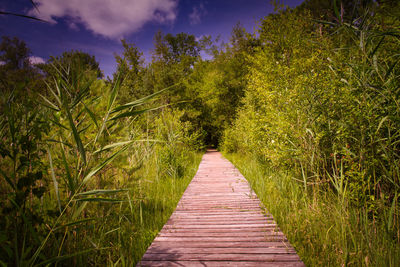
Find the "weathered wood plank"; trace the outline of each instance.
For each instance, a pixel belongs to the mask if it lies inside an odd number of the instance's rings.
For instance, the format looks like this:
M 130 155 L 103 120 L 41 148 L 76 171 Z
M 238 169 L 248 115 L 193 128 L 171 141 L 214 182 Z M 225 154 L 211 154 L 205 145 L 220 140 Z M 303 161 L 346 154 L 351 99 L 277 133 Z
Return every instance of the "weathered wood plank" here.
M 180 220 L 182 221 L 175 220 L 169 221 L 165 224 L 168 225 L 224 225 L 228 224 L 233 225 L 237 225 L 246 223 L 251 224 L 264 224 L 268 226 L 269 225 L 275 225 L 273 221 L 267 221 L 267 222 L 261 219 L 245 220 L 233 220 L 229 221 L 228 219 L 226 220 L 200 220 L 202 219 L 196 220 L 191 220 L 185 219 L 187 220 Z
M 205 216 L 210 215 L 232 215 L 234 216 L 238 214 L 249 215 L 260 215 L 260 213 L 253 210 L 243 209 L 238 209 L 234 210 L 230 209 L 223 209 L 217 210 L 218 209 L 207 210 L 202 210 L 200 215 L 199 211 L 193 210 L 177 210 L 179 209 L 175 210 L 174 214 L 179 215 L 189 215 L 187 216 L 194 215 L 198 215 L 196 216 L 203 215 Z
M 216 248 L 212 247 L 204 248 L 198 248 L 182 247 L 178 248 L 174 247 L 159 246 L 157 247 L 150 247 L 146 253 L 153 254 L 161 253 L 162 254 L 168 253 L 190 254 L 205 254 L 203 253 L 210 254 L 296 254 L 295 250 L 292 248 L 272 248 L 268 247 L 260 248 L 251 248 L 253 249 L 232 247 L 224 248 Z
M 235 235 L 241 233 L 245 233 L 257 232 L 263 234 L 267 233 L 266 229 L 262 227 L 258 228 L 252 228 L 248 229 L 244 232 L 243 229 L 235 229 L 237 228 L 230 229 L 196 229 L 196 233 L 231 233 Z M 175 229 L 170 229 L 161 231 L 159 234 L 160 235 L 163 233 L 194 233 L 193 229 L 183 229 L 177 228 Z
M 205 247 L 210 248 L 208 247 L 221 248 L 233 247 L 254 248 L 265 247 L 276 248 L 280 247 L 289 248 L 292 246 L 287 242 L 267 242 L 263 241 L 259 242 L 223 242 L 219 241 L 217 242 L 195 241 L 163 241 L 153 242 L 150 247 L 164 246 L 175 247 L 183 247 L 200 248 Z
M 264 218 L 267 220 L 272 220 L 274 219 L 270 216 L 264 215 L 259 213 L 255 214 L 252 214 L 241 212 L 238 213 L 233 215 L 219 214 L 180 214 L 176 212 L 173 213 L 170 218 L 175 219 L 186 219 L 184 218 L 204 219 L 215 218 L 220 219 L 233 218 L 237 219 L 256 218 Z
M 217 267 L 238 266 L 242 266 L 244 267 L 249 266 L 253 267 L 260 266 L 266 266 L 266 263 L 257 261 L 206 261 L 203 260 L 199 261 L 143 261 L 137 266 L 152 266 L 157 267 L 161 266 L 180 267 L 184 266 L 193 267 Z M 299 261 L 297 262 L 269 262 L 267 263 L 269 267 L 304 267 L 304 264 Z
M 300 260 L 297 254 L 260 254 L 238 253 L 224 253 L 216 254 L 198 253 L 194 254 L 182 253 L 146 253 L 142 259 L 145 260 L 161 260 L 165 261 L 184 260 L 202 260 L 225 261 L 255 261 L 272 262 L 279 261 L 283 262 L 298 261 Z
M 201 241 L 202 242 L 253 242 L 279 241 L 287 241 L 286 237 L 282 235 L 278 236 L 273 235 L 269 236 L 263 235 L 261 235 L 257 237 L 175 237 L 177 236 L 171 237 L 170 236 L 166 237 L 158 236 L 153 240 L 157 242 L 162 241 L 173 241 L 177 242 L 182 241 L 188 242 L 190 241 L 197 242 Z
M 193 232 L 164 232 L 159 234 L 158 236 L 161 237 L 258 237 L 264 234 L 260 231 L 256 232 L 238 232 L 234 233 L 218 232 L 197 232 L 191 231 Z M 268 235 L 264 233 L 267 238 L 269 236 Z
M 238 225 L 236 226 L 245 225 L 259 225 L 262 227 L 276 227 L 277 225 L 272 221 L 265 221 L 261 219 L 256 220 L 252 219 L 254 220 L 224 220 L 226 221 L 218 220 L 175 220 L 169 221 L 165 224 L 168 225 L 196 225 L 194 226 L 201 225 Z
M 275 222 L 271 214 L 265 211 L 262 204 L 249 186 L 247 182 L 237 169 L 217 152 L 208 151 L 204 156 L 197 173 L 183 195 L 176 209 L 148 249 L 138 266 L 305 266 Z
M 257 224 L 253 224 L 247 223 L 249 224 L 207 224 L 209 225 L 203 224 L 189 225 L 183 224 L 165 225 L 164 228 L 167 229 L 175 229 L 178 227 L 182 229 L 188 228 L 189 229 L 207 229 L 211 228 L 215 229 L 220 228 L 237 228 L 235 229 L 241 228 L 245 229 L 246 228 L 257 228 L 262 227 L 271 228 L 275 228 L 278 226 L 275 224 L 265 224 L 267 223 L 262 224 L 262 223 Z

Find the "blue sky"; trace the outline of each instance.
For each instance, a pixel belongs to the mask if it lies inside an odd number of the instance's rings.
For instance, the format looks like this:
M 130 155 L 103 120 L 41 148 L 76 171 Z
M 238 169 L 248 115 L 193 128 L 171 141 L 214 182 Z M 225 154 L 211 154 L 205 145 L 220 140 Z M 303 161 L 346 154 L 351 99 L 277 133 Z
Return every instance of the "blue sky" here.
M 51 56 L 60 55 L 63 51 L 76 50 L 86 52 L 95 56 L 106 76 L 111 76 L 116 66 L 114 54 L 123 52 L 120 39 L 124 38 L 129 42 L 135 43 L 144 54 L 147 60 L 150 60 L 154 34 L 159 30 L 165 33 L 175 34 L 183 32 L 200 37 L 204 35 L 210 35 L 214 38 L 220 36 L 222 41 L 228 42 L 233 27 L 238 21 L 250 32 L 254 32 L 257 21 L 273 11 L 273 7 L 268 0 L 126 0 L 35 0 L 39 10 L 35 10 L 29 0 L 8 0 L 0 2 L 0 10 L 25 14 L 45 19 L 48 23 L 38 22 L 11 16 L 0 16 L 0 35 L 15 36 L 26 42 L 36 60 L 47 59 Z M 299 5 L 303 0 L 287 0 L 282 2 L 292 7 Z

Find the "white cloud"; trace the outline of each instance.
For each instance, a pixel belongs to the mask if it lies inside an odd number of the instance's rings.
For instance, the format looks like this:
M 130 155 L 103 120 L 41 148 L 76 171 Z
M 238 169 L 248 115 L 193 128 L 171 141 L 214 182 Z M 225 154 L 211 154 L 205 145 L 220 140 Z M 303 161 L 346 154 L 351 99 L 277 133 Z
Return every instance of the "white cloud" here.
M 111 38 L 120 38 L 127 34 L 132 33 L 140 29 L 146 23 L 152 21 L 163 23 L 169 23 L 174 21 L 176 17 L 177 3 L 178 0 L 36 0 L 39 10 L 39 14 L 35 9 L 31 9 L 27 15 L 35 16 L 48 21 L 52 23 L 56 23 L 56 18 L 60 18 L 64 17 L 68 19 L 70 25 L 76 26 L 77 24 L 81 24 L 94 33 Z
M 29 60 L 32 65 L 36 64 L 45 63 L 45 60 L 43 58 L 36 56 L 31 56 L 30 55 Z
M 198 6 L 194 6 L 191 13 L 189 15 L 190 24 L 193 25 L 201 23 L 201 19 L 203 16 L 207 14 L 206 8 L 205 10 L 203 3 L 202 5 L 202 3 Z

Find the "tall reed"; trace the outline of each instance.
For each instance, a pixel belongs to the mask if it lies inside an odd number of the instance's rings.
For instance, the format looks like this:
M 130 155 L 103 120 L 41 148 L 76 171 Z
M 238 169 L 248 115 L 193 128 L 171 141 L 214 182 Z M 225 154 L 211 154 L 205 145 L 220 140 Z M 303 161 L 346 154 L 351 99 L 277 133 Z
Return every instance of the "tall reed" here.
M 1 224 L 0 235 L 3 241 L 0 252 L 2 264 L 11 264 L 17 266 L 50 265 L 59 263 L 77 266 L 122 263 L 132 265 L 140 258 L 149 243 L 165 222 L 194 172 L 199 158 L 191 148 L 181 151 L 172 157 L 185 155 L 186 162 L 180 164 L 180 171 L 171 178 L 160 177 L 154 172 L 158 156 L 156 147 L 170 146 L 170 140 L 157 140 L 155 135 L 143 130 L 141 115 L 158 108 L 154 100 L 168 88 L 142 98 L 126 103 L 117 103 L 120 80 L 110 83 L 94 79 L 91 70 L 74 69 L 72 64 L 67 64 L 54 60 L 53 65 L 55 76 L 47 78 L 47 90 L 44 94 L 35 96 L 30 95 L 21 103 L 12 95 L 1 99 L 5 107 L 1 117 L 1 153 L 0 174 L 4 182 L 1 186 L 2 204 L 1 212 L 7 219 Z M 165 130 L 168 135 L 184 135 L 182 128 Z M 175 142 L 175 151 L 182 145 Z M 174 123 L 179 125 L 178 118 L 173 117 Z

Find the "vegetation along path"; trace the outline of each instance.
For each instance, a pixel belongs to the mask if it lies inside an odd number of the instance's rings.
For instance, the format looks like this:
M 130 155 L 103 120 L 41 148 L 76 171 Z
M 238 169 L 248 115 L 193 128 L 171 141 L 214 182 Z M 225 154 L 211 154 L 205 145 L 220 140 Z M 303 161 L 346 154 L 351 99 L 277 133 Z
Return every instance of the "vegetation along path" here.
M 270 214 L 263 208 L 261 203 L 244 178 L 236 168 L 218 152 L 214 150 L 208 150 L 201 162 L 197 173 L 186 190 L 176 209 L 146 252 L 138 266 L 304 266 L 298 255 L 278 227 Z

